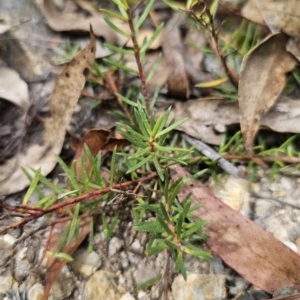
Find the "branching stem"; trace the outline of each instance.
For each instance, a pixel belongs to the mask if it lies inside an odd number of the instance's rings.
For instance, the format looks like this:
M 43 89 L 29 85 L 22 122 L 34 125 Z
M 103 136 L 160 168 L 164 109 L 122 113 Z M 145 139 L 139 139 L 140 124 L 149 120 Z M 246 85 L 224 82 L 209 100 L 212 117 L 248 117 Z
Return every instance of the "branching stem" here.
M 100 190 L 93 191 L 73 198 L 68 199 L 63 202 L 55 204 L 46 209 L 37 209 L 30 207 L 25 206 L 19 207 L 10 207 L 6 205 L 0 200 L 0 206 L 8 211 L 21 212 L 28 215 L 23 218 L 23 220 L 8 226 L 0 231 L 0 235 L 6 233 L 8 230 L 17 228 L 26 224 L 35 219 L 40 218 L 45 215 L 58 210 L 67 206 L 73 205 L 80 202 L 91 198 L 109 193 L 113 189 L 120 189 L 131 186 L 132 184 L 147 181 L 157 176 L 157 172 L 152 172 L 145 177 L 132 181 L 122 182 L 124 183 L 117 184 L 111 187 L 107 187 Z

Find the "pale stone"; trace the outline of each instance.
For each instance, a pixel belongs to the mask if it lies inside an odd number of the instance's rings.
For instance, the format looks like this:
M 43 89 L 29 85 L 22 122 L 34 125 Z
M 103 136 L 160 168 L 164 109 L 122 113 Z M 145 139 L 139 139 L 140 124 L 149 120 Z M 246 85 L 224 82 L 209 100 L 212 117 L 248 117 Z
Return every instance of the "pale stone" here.
M 116 237 L 112 237 L 109 243 L 108 252 L 109 256 L 113 256 L 114 255 L 118 252 L 119 252 L 122 247 L 123 247 L 124 243 L 124 241 Z
M 92 275 L 101 265 L 101 260 L 99 255 L 94 251 L 90 252 L 90 254 L 87 250 L 83 249 L 79 249 L 81 250 L 76 251 L 74 257 L 74 259 L 71 265 L 73 269 L 83 277 L 86 278 Z
M 118 300 L 121 298 L 121 294 L 119 291 L 106 274 L 106 272 L 102 271 L 96 271 L 87 282 L 85 288 L 84 294 L 86 300 Z
M 10 291 L 13 283 L 13 277 L 11 276 L 0 276 L 0 294 L 4 294 L 9 291 Z
M 14 251 L 10 244 L 7 243 L 2 240 L 0 240 L 0 267 L 4 265 L 8 260 L 8 259 L 12 257 Z
M 61 273 L 55 281 L 51 289 L 51 295 L 56 299 L 65 299 L 69 297 L 72 293 L 74 289 L 75 285 L 73 279 L 64 273 Z
M 226 299 L 225 277 L 224 275 L 210 274 L 211 275 L 193 273 L 187 275 L 187 280 L 185 281 L 182 275 L 177 276 L 173 282 L 172 287 L 172 295 L 175 300 L 219 300 Z
M 33 300 L 41 300 L 44 292 L 44 288 L 42 284 L 38 283 L 36 283 L 29 289 L 28 294 L 28 299 Z
M 122 300 L 135 300 L 135 298 L 128 292 L 124 294 L 123 294 L 121 298 L 119 299 Z

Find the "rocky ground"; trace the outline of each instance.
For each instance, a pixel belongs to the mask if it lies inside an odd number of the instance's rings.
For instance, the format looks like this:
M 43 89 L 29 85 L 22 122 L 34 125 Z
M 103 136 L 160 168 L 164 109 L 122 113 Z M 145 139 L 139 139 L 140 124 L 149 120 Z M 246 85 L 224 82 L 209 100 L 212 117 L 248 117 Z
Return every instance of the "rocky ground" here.
M 137 286 L 154 277 L 165 272 L 166 264 L 166 258 L 164 253 L 146 258 L 144 251 L 147 240 L 147 234 L 133 232 L 132 227 L 132 222 L 123 222 L 110 240 L 104 241 L 101 225 L 97 226 L 95 230 L 95 239 L 92 253 L 88 252 L 86 242 L 75 252 L 73 262 L 67 264 L 51 289 L 50 299 L 84 299 L 88 300 L 97 299 L 162 299 L 163 282 L 156 282 L 152 287 L 139 291 L 135 291 Z M 260 172 L 260 179 L 249 186 L 244 180 L 228 177 L 221 182 L 221 186 L 213 186 L 216 195 L 228 204 L 239 208 L 242 212 L 266 230 L 270 232 L 297 253 L 299 242 L 298 235 L 300 234 L 299 225 L 299 178 L 290 176 L 278 175 L 274 183 L 270 184 L 268 176 L 265 172 Z M 16 229 L 0 237 L 0 299 L 25 299 L 36 300 L 41 299 L 45 273 L 45 260 L 38 266 L 38 262 L 42 255 L 47 236 L 47 231 L 40 231 L 24 240 L 18 241 L 27 233 Z M 193 257 L 186 256 L 184 263 L 188 273 L 187 281 L 183 280 L 182 276 L 171 272 L 168 298 L 176 300 L 187 299 L 202 299 L 209 300 L 234 299 L 245 300 L 269 298 L 267 294 L 260 291 L 223 264 L 221 260 L 217 257 L 209 261 L 201 261 Z M 3 212 L 1 212 L 1 227 L 19 219 Z M 39 227 L 41 220 L 30 225 L 30 230 Z M 9 197 L 5 201 L 12 201 L 13 197 Z

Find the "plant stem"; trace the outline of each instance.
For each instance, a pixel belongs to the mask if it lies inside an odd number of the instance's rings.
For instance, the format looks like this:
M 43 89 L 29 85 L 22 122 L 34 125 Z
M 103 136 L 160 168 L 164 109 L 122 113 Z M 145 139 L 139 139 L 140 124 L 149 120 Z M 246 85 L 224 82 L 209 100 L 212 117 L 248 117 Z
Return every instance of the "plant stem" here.
M 86 193 L 77 197 L 68 199 L 63 202 L 55 204 L 46 209 L 37 209 L 30 207 L 23 206 L 21 207 L 10 207 L 6 205 L 0 200 L 0 207 L 1 207 L 9 211 L 15 211 L 30 214 L 26 216 L 20 221 L 10 225 L 0 231 L 0 235 L 6 233 L 10 229 L 14 229 L 24 225 L 33 220 L 41 217 L 52 212 L 54 212 L 64 207 L 68 206 L 73 205 L 82 201 L 111 192 L 112 189 L 121 189 L 129 186 L 135 183 L 147 181 L 157 176 L 157 172 L 152 172 L 145 177 L 132 181 L 122 182 L 124 183 L 117 184 L 111 187 L 107 187 L 100 190 L 93 191 L 88 193 Z
M 199 17 L 192 11 L 189 12 L 191 17 L 197 21 L 201 26 L 211 34 L 211 40 L 208 40 L 209 43 L 211 48 L 221 62 L 223 69 L 229 80 L 235 88 L 238 88 L 238 83 L 239 79 L 238 78 L 228 66 L 226 60 L 226 59 L 222 54 L 219 47 L 218 36 L 218 31 L 215 27 L 213 17 L 209 9 L 204 2 L 205 1 L 199 1 L 199 4 L 203 5 L 203 9 Z M 206 22 L 202 16 L 205 14 L 208 18 L 208 22 Z
M 140 48 L 137 42 L 132 16 L 130 8 L 128 8 L 127 11 L 128 19 L 128 23 L 130 28 L 131 34 L 131 38 L 133 45 L 134 55 L 138 69 L 139 76 L 141 83 L 141 87 L 143 96 L 145 101 L 146 109 L 148 113 L 148 116 L 150 116 L 150 107 L 147 90 L 146 85 L 146 81 L 145 76 L 140 58 Z

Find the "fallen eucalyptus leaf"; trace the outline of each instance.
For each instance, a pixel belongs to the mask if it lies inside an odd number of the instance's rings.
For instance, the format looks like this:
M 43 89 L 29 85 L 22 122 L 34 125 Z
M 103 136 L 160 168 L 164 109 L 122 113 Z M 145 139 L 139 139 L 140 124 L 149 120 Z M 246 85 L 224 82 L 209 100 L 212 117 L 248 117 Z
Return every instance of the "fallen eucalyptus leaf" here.
M 52 286 L 55 280 L 56 280 L 62 269 L 65 265 L 67 261 L 64 259 L 53 256 L 49 256 L 47 260 L 46 270 L 45 287 L 43 296 L 42 300 L 47 300 Z M 74 252 L 86 237 L 90 229 L 90 224 L 91 216 L 86 216 L 79 219 L 79 224 L 78 235 L 68 244 L 65 242 L 60 252 L 71 256 Z M 53 228 L 52 233 L 49 240 L 49 248 L 45 250 L 49 251 L 56 252 L 59 243 L 61 238 L 62 234 L 67 222 L 62 222 L 54 225 Z
M 170 119 L 174 118 L 179 119 L 188 117 L 187 121 L 176 128 L 177 129 L 208 144 L 219 145 L 221 140 L 221 134 L 218 134 L 218 128 L 234 124 L 239 124 L 239 108 L 237 103 L 231 103 L 225 100 L 215 98 L 205 99 L 191 100 L 185 102 L 174 102 L 170 115 Z M 262 118 L 260 126 L 262 128 L 270 129 L 274 131 L 281 132 L 300 133 L 300 128 L 298 125 L 300 122 L 300 99 L 288 99 L 283 97 L 278 100 L 277 104 L 270 109 Z M 160 107 L 157 111 L 157 116 L 163 115 L 166 111 L 166 107 Z
M 290 36 L 300 39 L 300 19 L 299 2 L 296 0 L 256 0 L 256 5 L 265 21 L 268 26 L 273 33 L 283 32 Z
M 115 43 L 117 38 L 116 33 L 107 25 L 99 11 L 96 15 L 95 11 L 91 16 L 87 17 L 83 14 L 73 12 L 69 13 L 64 11 L 60 12 L 56 6 L 53 0 L 44 0 L 41 6 L 43 13 L 49 26 L 52 30 L 60 32 L 69 31 L 77 31 L 88 32 L 91 24 L 92 25 L 95 35 L 104 38 L 106 42 L 113 44 Z M 90 8 L 89 13 L 93 12 Z
M 279 96 L 285 85 L 286 79 L 285 74 L 293 69 L 296 64 L 296 60 L 286 50 L 286 43 L 288 38 L 284 33 L 280 33 L 268 37 L 253 49 L 244 57 L 241 68 L 239 88 L 240 122 L 242 131 L 244 138 L 244 145 L 247 150 L 251 149 L 255 136 L 259 128 L 261 118 L 275 102 Z
M 256 286 L 270 293 L 286 285 L 292 286 L 299 282 L 300 278 L 299 270 L 300 266 L 300 256 L 294 252 L 277 239 L 271 234 L 265 231 L 253 222 L 232 209 L 215 197 L 211 191 L 198 180 L 193 180 L 182 187 L 178 195 L 179 201 L 183 200 L 186 195 L 191 193 L 192 206 L 201 204 L 200 208 L 193 213 L 204 220 L 210 221 L 205 227 L 205 231 L 210 235 L 206 242 L 210 249 L 222 259 L 227 264 L 247 280 Z M 171 176 L 174 181 L 180 178 L 186 178 L 191 175 L 179 165 L 171 166 Z
M 59 154 L 63 145 L 66 129 L 73 113 L 74 108 L 80 96 L 90 69 L 94 61 L 95 55 L 95 37 L 91 30 L 91 40 L 88 46 L 80 52 L 67 64 L 58 78 L 52 95 L 48 104 L 50 116 L 46 118 L 34 128 L 40 131 L 40 135 L 39 140 L 33 139 L 31 135 L 25 136 L 24 140 L 29 139 L 31 144 L 19 152 L 17 159 L 15 156 L 7 160 L 4 164 L 0 165 L 0 175 L 6 172 L 7 176 L 2 176 L 0 184 L 0 195 L 4 195 L 17 192 L 25 188 L 29 183 L 26 177 L 23 173 L 20 167 L 21 166 L 27 169 L 37 169 L 41 168 L 41 174 L 45 176 L 54 168 L 56 161 L 54 154 Z M 13 168 L 8 175 L 6 169 L 11 168 L 13 160 L 15 163 Z

